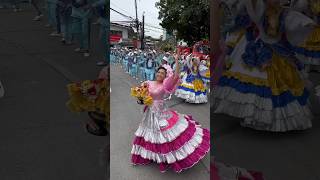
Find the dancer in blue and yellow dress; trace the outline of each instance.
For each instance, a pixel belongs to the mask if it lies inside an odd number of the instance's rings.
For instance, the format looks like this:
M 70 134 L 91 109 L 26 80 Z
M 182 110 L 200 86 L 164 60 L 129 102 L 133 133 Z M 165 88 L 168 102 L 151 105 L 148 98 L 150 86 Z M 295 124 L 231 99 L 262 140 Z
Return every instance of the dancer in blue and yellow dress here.
M 187 68 L 182 78 L 182 82 L 179 86 L 175 93 L 176 96 L 185 100 L 186 102 L 191 103 L 199 104 L 200 103 L 207 103 L 207 88 L 202 76 L 201 75 L 199 69 L 200 65 L 200 61 L 198 58 L 189 56 L 187 60 Z
M 244 14 L 240 14 L 244 26 L 238 31 L 236 38 L 233 38 L 236 42 L 233 50 L 229 57 L 230 58 L 229 69 L 225 71 L 220 79 L 218 84 L 213 93 L 215 113 L 223 113 L 243 119 L 241 123 L 242 126 L 264 131 L 283 132 L 293 130 L 304 130 L 312 127 L 312 114 L 310 110 L 308 101 L 309 93 L 304 80 L 300 72 L 304 68 L 297 57 L 297 53 L 316 57 L 320 52 L 316 49 L 309 51 L 305 43 L 318 32 L 316 25 L 312 19 L 294 10 L 285 8 L 280 5 L 280 1 L 269 0 L 265 1 L 259 0 L 245 0 L 241 1 Z M 244 32 L 240 33 L 242 29 Z
M 312 33 L 307 33 L 308 35 L 305 41 L 304 41 L 297 46 L 293 46 L 292 49 L 297 53 L 297 57 L 305 64 L 306 64 L 306 72 L 309 72 L 314 70 L 320 72 L 320 53 L 316 53 L 320 51 L 320 0 L 294 0 L 296 1 L 292 1 L 292 7 L 296 10 L 302 13 L 311 18 L 314 22 L 314 26 L 309 28 Z

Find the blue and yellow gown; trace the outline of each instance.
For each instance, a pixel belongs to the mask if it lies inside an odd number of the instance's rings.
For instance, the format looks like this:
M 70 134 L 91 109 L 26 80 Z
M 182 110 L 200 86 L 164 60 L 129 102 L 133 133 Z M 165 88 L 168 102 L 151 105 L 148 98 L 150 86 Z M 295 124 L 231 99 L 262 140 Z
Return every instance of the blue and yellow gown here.
M 305 82 L 300 72 L 303 67 L 300 61 L 296 58 L 296 54 L 288 44 L 294 42 L 297 47 L 302 42 L 292 37 L 292 34 L 306 30 L 303 24 L 307 21 L 300 21 L 300 23 L 291 23 L 304 15 L 297 12 L 284 10 L 280 13 L 277 34 L 270 34 L 266 21 L 265 13 L 266 9 L 263 1 L 259 1 L 257 5 L 257 9 L 253 10 L 252 4 L 248 0 L 246 6 L 248 14 L 244 20 L 247 27 L 241 28 L 234 36 L 237 38 L 232 38 L 233 41 L 226 43 L 233 48 L 232 52 L 229 57 L 229 69 L 225 71 L 219 81 L 218 85 L 213 91 L 213 105 L 215 113 L 221 113 L 230 115 L 235 117 L 242 118 L 241 125 L 245 127 L 249 127 L 258 130 L 278 132 L 283 132 L 293 130 L 304 130 L 312 127 L 312 114 L 310 110 L 308 100 L 309 96 L 309 92 L 305 85 Z
M 176 96 L 185 100 L 186 102 L 191 103 L 198 104 L 203 103 L 207 103 L 208 100 L 207 95 L 207 89 L 206 84 L 203 78 L 204 78 L 201 74 L 198 68 L 194 68 L 190 64 L 184 73 L 183 72 L 182 82 L 178 87 L 175 93 Z

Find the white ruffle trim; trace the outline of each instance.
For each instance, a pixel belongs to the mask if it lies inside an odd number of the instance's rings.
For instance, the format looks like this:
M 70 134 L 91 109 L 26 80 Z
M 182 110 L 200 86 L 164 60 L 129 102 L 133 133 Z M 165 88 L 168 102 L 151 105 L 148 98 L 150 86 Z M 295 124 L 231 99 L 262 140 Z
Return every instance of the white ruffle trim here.
M 175 95 L 178 97 L 186 100 L 186 102 L 199 104 L 200 103 L 206 103 L 208 102 L 207 95 L 202 94 L 198 95 L 194 95 L 196 94 L 193 92 L 186 91 L 181 89 L 177 89 L 175 92 Z
M 186 144 L 179 149 L 175 151 L 170 152 L 166 154 L 161 154 L 157 153 L 147 150 L 141 146 L 137 145 L 133 145 L 132 149 L 131 154 L 138 155 L 146 159 L 152 160 L 158 163 L 166 163 L 171 164 L 177 161 L 178 161 L 182 160 L 186 158 L 196 150 L 201 144 L 203 140 L 203 129 L 199 127 L 197 127 L 197 129 L 194 135 L 190 141 L 186 142 Z
M 165 131 L 161 131 L 144 127 L 140 125 L 138 129 L 135 133 L 135 136 L 142 137 L 143 137 L 145 141 L 153 143 L 161 144 L 175 140 L 178 136 L 188 128 L 189 124 L 189 123 L 184 116 L 185 115 L 179 114 L 178 114 L 180 118 L 178 122 L 171 128 Z
M 307 57 L 303 55 L 299 54 L 297 56 L 299 60 L 303 63 L 307 65 L 320 65 L 320 59 L 318 58 Z
M 237 92 L 234 95 L 232 90 L 228 96 L 220 94 L 222 96 L 218 96 L 218 94 L 214 94 L 213 106 L 215 110 L 214 113 L 222 113 L 230 115 L 236 117 L 240 118 L 244 118 L 242 125 L 244 126 L 253 128 L 259 130 L 263 130 L 281 132 L 292 130 L 298 130 L 307 129 L 312 127 L 312 114 L 308 106 L 302 106 L 296 101 L 289 103 L 287 106 L 279 108 L 272 108 L 272 104 L 270 110 L 270 105 L 263 105 L 266 98 L 262 98 L 251 94 L 245 94 Z M 215 91 L 220 91 L 220 86 Z
M 230 87 L 219 87 L 221 86 L 214 88 L 213 98 L 223 99 L 226 100 L 239 103 L 242 104 L 253 104 L 259 108 L 260 109 L 268 110 L 271 111 L 273 107 L 271 99 L 261 97 L 255 94 L 244 94 Z M 243 98 L 238 98 L 241 97 Z

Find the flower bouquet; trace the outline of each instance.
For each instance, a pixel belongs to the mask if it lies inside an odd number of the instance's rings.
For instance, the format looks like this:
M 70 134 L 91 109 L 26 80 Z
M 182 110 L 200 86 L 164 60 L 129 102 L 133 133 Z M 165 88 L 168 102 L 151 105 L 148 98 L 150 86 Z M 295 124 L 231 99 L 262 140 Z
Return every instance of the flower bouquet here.
M 94 130 L 86 123 L 86 127 L 89 133 L 100 136 L 105 136 L 108 134 L 109 122 L 109 100 L 110 96 L 109 87 L 109 82 L 105 79 L 98 79 L 96 80 L 85 80 L 80 82 L 68 84 L 67 86 L 70 98 L 66 104 L 71 112 L 87 112 L 90 118 L 93 122 L 95 124 L 99 127 L 98 130 Z
M 152 105 L 153 101 L 152 97 L 149 95 L 148 86 L 147 84 L 143 84 L 140 86 L 131 88 L 131 96 L 136 97 L 138 100 L 138 104 L 143 104 L 148 106 Z

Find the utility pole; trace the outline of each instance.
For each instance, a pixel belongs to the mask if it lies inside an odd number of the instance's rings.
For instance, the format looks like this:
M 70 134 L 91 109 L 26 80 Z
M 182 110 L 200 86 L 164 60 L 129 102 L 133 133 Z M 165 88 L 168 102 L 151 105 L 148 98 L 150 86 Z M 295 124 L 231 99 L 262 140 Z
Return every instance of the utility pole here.
M 145 26 L 144 28 L 145 24 L 145 12 L 143 12 L 142 24 L 142 28 L 141 33 L 142 31 L 141 38 L 141 49 L 144 50 L 145 48 L 144 40 L 145 34 Z
M 136 22 L 137 36 L 137 40 L 139 40 L 139 22 L 138 18 L 137 5 L 137 0 L 135 0 L 135 4 L 136 18 Z

